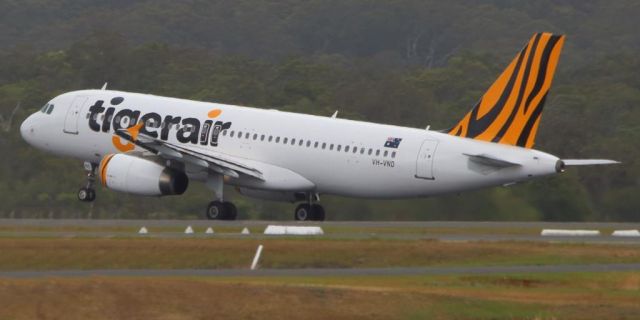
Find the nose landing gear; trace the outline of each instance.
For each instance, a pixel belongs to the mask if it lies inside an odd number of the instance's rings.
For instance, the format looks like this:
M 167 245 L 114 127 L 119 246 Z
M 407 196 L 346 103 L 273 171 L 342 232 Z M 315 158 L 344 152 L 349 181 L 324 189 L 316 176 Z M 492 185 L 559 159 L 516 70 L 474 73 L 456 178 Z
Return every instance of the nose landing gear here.
M 87 181 L 85 186 L 79 189 L 77 194 L 78 200 L 85 202 L 93 202 L 96 197 L 96 193 L 93 188 L 96 178 L 95 179 L 97 165 L 93 163 L 89 162 L 84 162 L 84 168 L 87 173 Z

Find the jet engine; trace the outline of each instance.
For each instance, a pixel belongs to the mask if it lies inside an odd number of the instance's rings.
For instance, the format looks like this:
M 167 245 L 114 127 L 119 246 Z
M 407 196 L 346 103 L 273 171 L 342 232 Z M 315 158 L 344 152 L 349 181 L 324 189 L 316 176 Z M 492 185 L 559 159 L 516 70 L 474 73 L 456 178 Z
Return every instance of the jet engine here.
M 147 159 L 125 154 L 109 154 L 101 160 L 99 168 L 99 176 L 103 185 L 112 190 L 146 196 L 180 195 L 185 192 L 188 186 L 188 178 L 185 173 L 162 165 Z

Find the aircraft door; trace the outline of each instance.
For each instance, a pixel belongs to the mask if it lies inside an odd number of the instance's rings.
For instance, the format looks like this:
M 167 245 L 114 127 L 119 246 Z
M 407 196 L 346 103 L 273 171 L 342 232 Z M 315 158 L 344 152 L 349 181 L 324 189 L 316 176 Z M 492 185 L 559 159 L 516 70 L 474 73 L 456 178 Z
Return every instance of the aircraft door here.
M 417 158 L 416 165 L 416 173 L 415 177 L 425 179 L 435 180 L 433 172 L 433 161 L 438 143 L 438 141 L 434 140 L 425 140 L 422 144 Z
M 71 134 L 78 134 L 78 121 L 81 110 L 88 98 L 85 96 L 78 96 L 74 98 L 74 99 L 68 109 L 66 114 L 63 132 Z

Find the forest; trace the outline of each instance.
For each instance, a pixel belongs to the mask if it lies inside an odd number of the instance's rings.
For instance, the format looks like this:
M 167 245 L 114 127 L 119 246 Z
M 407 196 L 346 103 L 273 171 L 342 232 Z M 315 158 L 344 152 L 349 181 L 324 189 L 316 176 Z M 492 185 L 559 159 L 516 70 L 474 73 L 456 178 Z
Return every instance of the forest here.
M 182 197 L 145 198 L 99 189 L 95 204 L 77 202 L 76 193 L 84 180 L 82 161 L 55 157 L 28 146 L 20 137 L 19 124 L 53 97 L 67 91 L 100 87 L 105 83 L 112 89 L 329 116 L 338 109 L 341 118 L 444 130 L 455 124 L 477 101 L 502 70 L 535 32 L 551 32 L 568 35 L 543 115 L 535 148 L 566 158 L 608 158 L 623 162 L 618 166 L 573 168 L 561 175 L 518 185 L 425 199 L 376 200 L 321 196 L 329 220 L 502 220 L 591 221 L 640 221 L 640 63 L 639 2 L 627 0 L 615 1 L 440 1 L 406 0 L 380 1 L 333 0 L 231 1 L 84 1 L 4 0 L 0 5 L 0 218 L 201 218 L 213 194 L 203 186 L 194 183 Z M 293 205 L 247 199 L 230 188 L 227 193 L 238 206 L 240 218 L 291 220 Z

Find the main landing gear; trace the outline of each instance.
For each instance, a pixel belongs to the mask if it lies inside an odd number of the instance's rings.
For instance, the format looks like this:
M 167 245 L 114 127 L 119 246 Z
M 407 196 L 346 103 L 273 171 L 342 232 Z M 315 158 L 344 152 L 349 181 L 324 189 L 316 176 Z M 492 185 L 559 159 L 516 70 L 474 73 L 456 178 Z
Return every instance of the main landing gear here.
M 216 201 L 209 202 L 206 213 L 206 217 L 211 220 L 235 220 L 237 216 L 237 208 L 233 203 L 224 201 Z
M 93 187 L 96 179 L 96 171 L 97 165 L 90 162 L 84 162 L 84 168 L 87 173 L 87 181 L 84 187 L 80 188 L 77 194 L 78 200 L 85 202 L 93 202 L 96 197 L 96 193 Z
M 214 220 L 236 220 L 237 216 L 237 210 L 236 206 L 232 203 L 227 201 L 223 201 L 223 175 L 212 175 L 208 177 L 206 183 L 207 187 L 213 190 L 217 199 L 209 203 L 206 211 L 206 215 L 207 219 Z
M 321 205 L 313 203 L 313 201 L 319 201 L 319 198 L 317 194 L 309 194 L 308 199 L 308 203 L 303 203 L 297 206 L 294 213 L 294 217 L 296 221 L 324 221 L 325 217 L 325 210 Z

